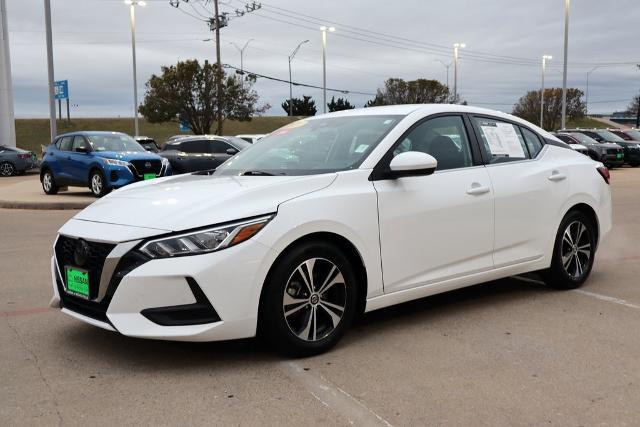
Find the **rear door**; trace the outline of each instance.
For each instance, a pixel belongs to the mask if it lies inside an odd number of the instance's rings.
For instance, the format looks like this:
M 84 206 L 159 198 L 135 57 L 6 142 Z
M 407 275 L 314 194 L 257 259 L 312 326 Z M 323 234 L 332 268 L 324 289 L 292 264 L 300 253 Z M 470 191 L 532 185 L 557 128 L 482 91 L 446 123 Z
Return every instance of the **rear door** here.
M 473 116 L 472 120 L 476 134 L 481 146 L 495 195 L 495 219 L 494 262 L 496 268 L 538 259 L 546 253 L 550 235 L 550 227 L 555 227 L 559 213 L 569 192 L 569 184 L 568 173 L 560 162 L 554 161 L 552 154 L 547 149 L 543 149 L 543 143 L 536 133 L 518 124 L 487 116 Z
M 182 171 L 186 173 L 205 170 L 212 168 L 212 155 L 209 151 L 208 142 L 207 140 L 189 140 L 180 143 L 180 152 L 177 157 L 177 161 L 182 167 Z

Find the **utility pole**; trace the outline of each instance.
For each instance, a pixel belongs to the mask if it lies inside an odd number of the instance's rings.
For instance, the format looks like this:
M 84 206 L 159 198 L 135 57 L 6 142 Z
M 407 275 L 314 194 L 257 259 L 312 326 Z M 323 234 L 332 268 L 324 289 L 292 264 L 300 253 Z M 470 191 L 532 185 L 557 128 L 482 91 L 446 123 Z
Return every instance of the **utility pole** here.
M 292 74 L 291 65 L 292 61 L 302 45 L 309 42 L 309 40 L 305 40 L 301 42 L 300 42 L 288 58 L 289 70 L 289 85 L 290 93 L 289 102 L 290 100 L 289 107 L 289 116 L 293 116 L 293 104 L 292 81 Z
M 46 31 L 47 59 L 49 93 L 50 132 L 50 138 L 52 142 L 57 135 L 56 110 L 55 100 L 54 77 L 53 51 L 52 40 L 51 11 L 50 0 L 44 0 L 45 23 Z
M 639 92 L 637 105 L 636 122 L 636 128 L 640 128 L 640 92 Z M 640 70 L 640 64 L 637 64 L 638 69 Z
M 543 55 L 542 59 L 541 86 L 541 104 L 540 109 L 541 107 L 540 116 L 540 127 L 543 128 L 544 108 L 544 101 L 545 81 L 545 77 L 546 61 L 552 59 L 552 56 L 548 55 Z
M 216 134 L 220 136 L 223 132 L 223 120 L 222 111 L 223 105 L 222 98 L 223 86 L 222 81 L 223 77 L 220 48 L 220 20 L 218 0 L 214 0 L 214 11 L 216 51 L 217 71 L 216 69 L 217 83 L 217 129 Z
M 459 49 L 461 48 L 465 48 L 467 44 L 461 43 L 454 43 L 454 84 L 453 103 L 456 104 L 458 103 L 457 83 L 458 69 Z
M 332 32 L 336 31 L 334 27 L 329 27 L 323 26 L 320 28 L 322 35 L 322 53 L 323 75 L 323 113 L 327 113 L 327 106 L 326 85 L 326 60 L 327 38 L 327 31 Z
M 451 67 L 452 63 L 447 64 L 444 62 L 440 60 L 435 60 L 438 62 L 442 64 L 446 69 L 446 84 L 448 90 L 449 88 L 449 68 Z
M 134 108 L 134 132 L 136 136 L 140 134 L 139 131 L 138 108 L 137 89 L 137 73 L 136 50 L 136 40 L 135 35 L 136 31 L 135 10 L 135 6 L 145 6 L 145 1 L 141 0 L 125 0 L 125 4 L 128 4 L 130 8 L 131 39 L 132 47 L 133 71 L 133 86 Z
M 242 48 L 239 47 L 236 43 L 232 42 L 230 44 L 234 46 L 240 53 L 240 74 L 242 79 L 241 82 L 241 88 L 243 88 L 244 78 L 243 57 L 244 51 L 248 46 L 250 42 L 254 40 L 253 37 L 246 42 Z
M 13 104 L 12 83 L 10 57 L 9 37 L 7 23 L 7 12 L 5 0 L 0 0 L 0 98 L 0 145 L 11 146 L 16 146 L 15 123 Z
M 567 101 L 566 103 L 567 89 L 567 73 L 568 51 L 568 42 L 569 20 L 570 8 L 571 0 L 565 0 L 565 16 L 564 39 L 564 54 L 563 77 L 562 100 L 562 104 L 561 125 L 562 129 L 566 129 L 566 109 Z
M 602 66 L 596 66 L 586 73 L 586 102 L 585 107 L 586 111 L 586 115 L 588 115 L 589 95 L 589 80 L 590 74 Z

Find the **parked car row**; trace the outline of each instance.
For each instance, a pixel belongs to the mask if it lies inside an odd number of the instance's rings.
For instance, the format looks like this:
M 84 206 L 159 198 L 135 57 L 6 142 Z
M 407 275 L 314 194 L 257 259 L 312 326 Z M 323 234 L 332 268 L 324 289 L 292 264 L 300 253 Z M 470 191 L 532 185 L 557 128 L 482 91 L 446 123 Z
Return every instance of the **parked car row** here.
M 609 168 L 616 167 L 620 167 L 627 164 L 633 167 L 640 167 L 640 133 L 636 130 L 604 129 L 564 129 L 554 133 L 557 137 L 571 146 L 582 145 L 586 147 L 590 157 L 605 164 Z M 620 134 L 626 135 L 627 139 L 624 139 Z

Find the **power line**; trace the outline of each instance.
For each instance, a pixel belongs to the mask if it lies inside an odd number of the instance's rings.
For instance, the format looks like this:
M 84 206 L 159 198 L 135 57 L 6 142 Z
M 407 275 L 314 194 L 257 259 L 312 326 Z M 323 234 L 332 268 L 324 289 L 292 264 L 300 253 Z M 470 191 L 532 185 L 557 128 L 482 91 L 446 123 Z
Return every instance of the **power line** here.
M 273 81 L 289 84 L 289 80 L 283 79 L 278 78 L 258 73 L 252 72 L 247 70 L 243 70 L 244 73 L 249 75 L 258 77 Z M 350 90 L 330 88 L 327 87 L 326 90 L 345 94 L 354 94 L 370 96 L 375 96 L 376 94 L 372 93 Z M 321 86 L 314 85 L 297 82 L 292 82 L 290 83 L 296 86 L 312 88 L 317 89 L 323 89 L 323 87 Z M 223 64 L 223 68 L 232 69 L 237 71 L 241 71 L 240 68 L 227 64 Z

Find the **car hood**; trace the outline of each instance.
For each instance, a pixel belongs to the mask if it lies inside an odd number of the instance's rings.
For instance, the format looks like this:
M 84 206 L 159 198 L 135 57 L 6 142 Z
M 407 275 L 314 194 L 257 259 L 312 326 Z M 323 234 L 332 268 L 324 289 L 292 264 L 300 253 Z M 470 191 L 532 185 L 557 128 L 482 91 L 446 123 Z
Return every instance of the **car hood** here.
M 158 160 L 161 158 L 157 155 L 146 151 L 144 152 L 125 152 L 103 151 L 94 151 L 93 154 L 98 157 L 105 158 L 121 160 L 125 161 L 138 160 Z
M 335 180 L 336 173 L 308 176 L 226 176 L 182 175 L 141 182 L 120 189 L 97 201 L 76 215 L 75 218 L 81 220 L 150 228 L 169 231 L 178 231 L 210 225 L 276 212 L 279 205 L 286 201 L 327 187 Z
M 606 142 L 602 142 L 604 143 L 600 143 L 597 145 L 603 148 L 622 148 L 621 146 L 616 143 Z

